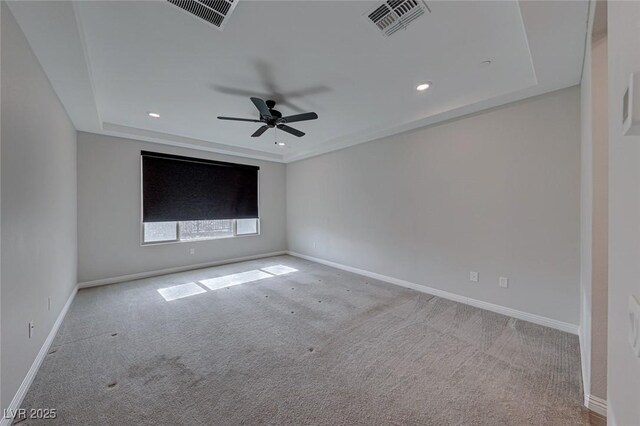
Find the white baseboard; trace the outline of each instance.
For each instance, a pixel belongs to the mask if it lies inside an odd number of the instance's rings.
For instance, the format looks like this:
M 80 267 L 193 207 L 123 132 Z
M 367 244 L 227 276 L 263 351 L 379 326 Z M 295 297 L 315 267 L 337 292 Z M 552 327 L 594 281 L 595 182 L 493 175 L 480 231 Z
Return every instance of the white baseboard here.
M 286 251 L 278 251 L 274 252 L 260 254 L 209 262 L 191 265 L 170 268 L 120 276 L 78 283 L 78 288 L 85 288 L 105 285 L 141 279 L 157 276 L 186 271 L 240 262 L 275 256 L 286 254 Z
M 607 401 L 603 399 L 589 394 L 585 394 L 585 398 L 584 404 L 587 408 L 596 413 L 602 416 L 607 417 Z
M 326 260 L 290 251 L 287 254 L 297 257 L 336 268 L 393 284 L 413 289 L 425 293 L 501 314 L 566 332 L 577 335 L 578 333 L 578 325 L 564 322 L 498 305 L 474 299 L 468 297 L 426 286 L 368 271 Z
M 15 395 L 7 408 L 7 412 L 16 412 L 20 407 L 43 361 L 46 356 L 55 337 L 78 290 L 77 285 L 72 292 L 57 318 L 54 324 L 35 359 Z M 13 421 L 13 419 L 3 417 L 0 421 L 0 426 L 9 426 Z

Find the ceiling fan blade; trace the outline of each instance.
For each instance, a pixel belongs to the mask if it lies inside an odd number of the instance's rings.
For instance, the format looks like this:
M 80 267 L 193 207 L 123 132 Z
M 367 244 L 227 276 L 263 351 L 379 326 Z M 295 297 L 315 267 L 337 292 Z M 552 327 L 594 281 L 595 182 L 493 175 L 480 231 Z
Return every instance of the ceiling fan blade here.
M 283 117 L 280 121 L 284 123 L 290 123 L 302 121 L 313 120 L 318 118 L 318 115 L 314 112 L 307 112 L 309 113 L 305 113 L 294 115 Z
M 262 117 L 271 118 L 272 118 L 272 115 L 269 109 L 264 100 L 261 99 L 256 97 L 250 97 L 251 100 L 259 111 Z
M 300 137 L 304 136 L 306 134 L 296 129 L 283 124 L 278 124 L 277 127 L 282 130 L 295 136 Z
M 261 122 L 260 120 L 252 119 L 241 118 L 233 117 L 229 117 L 219 116 L 216 118 L 223 120 L 241 121 L 248 122 Z
M 267 125 L 263 125 L 265 126 L 262 126 L 251 135 L 251 137 L 258 137 L 262 135 L 269 127 Z

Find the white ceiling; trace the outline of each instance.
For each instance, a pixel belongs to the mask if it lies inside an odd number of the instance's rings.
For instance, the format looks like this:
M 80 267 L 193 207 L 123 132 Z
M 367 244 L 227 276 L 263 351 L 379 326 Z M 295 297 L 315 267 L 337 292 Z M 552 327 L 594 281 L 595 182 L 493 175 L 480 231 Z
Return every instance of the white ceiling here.
M 431 12 L 386 40 L 362 16 L 381 1 L 240 1 L 222 32 L 165 1 L 8 2 L 77 129 L 245 156 L 287 162 L 419 127 L 580 83 L 589 1 L 429 1 Z M 278 131 L 278 140 L 287 143 L 286 148 L 274 145 L 274 129 L 255 139 L 250 136 L 259 124 L 216 120 L 217 115 L 256 118 L 258 113 L 248 96 L 278 100 L 277 108 L 285 115 L 314 110 L 320 119 L 291 125 L 307 133 L 303 139 Z M 429 80 L 433 87 L 423 93 L 415 91 L 416 84 Z M 161 119 L 152 119 L 146 114 L 151 111 L 161 113 Z M 490 66 L 479 66 L 484 59 L 493 61 Z

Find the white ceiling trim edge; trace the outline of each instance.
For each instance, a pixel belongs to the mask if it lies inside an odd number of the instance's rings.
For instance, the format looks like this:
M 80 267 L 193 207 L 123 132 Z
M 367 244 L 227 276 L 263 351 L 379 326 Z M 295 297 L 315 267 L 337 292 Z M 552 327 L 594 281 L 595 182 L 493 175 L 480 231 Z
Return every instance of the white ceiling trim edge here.
M 80 41 L 84 61 L 86 65 L 87 75 L 92 94 L 93 101 L 99 124 L 103 127 L 102 115 L 100 110 L 99 103 L 97 100 L 97 93 L 94 76 L 86 40 L 86 36 L 84 27 L 81 21 L 80 12 L 79 13 L 77 2 L 73 1 L 71 3 L 76 26 Z
M 520 25 L 523 30 L 526 48 L 528 53 L 529 61 L 533 74 L 535 85 L 539 85 L 539 81 L 534 61 L 526 25 L 525 24 L 524 18 L 522 14 L 522 9 L 520 5 L 520 1 L 517 2 L 518 11 L 518 15 L 520 19 Z
M 103 122 L 102 126 L 104 133 L 112 136 L 127 138 L 133 138 L 144 141 L 174 146 L 218 153 L 223 154 L 282 163 L 284 161 L 283 156 L 278 154 L 255 150 L 248 148 L 235 147 L 228 145 L 176 135 L 121 125 L 107 122 Z

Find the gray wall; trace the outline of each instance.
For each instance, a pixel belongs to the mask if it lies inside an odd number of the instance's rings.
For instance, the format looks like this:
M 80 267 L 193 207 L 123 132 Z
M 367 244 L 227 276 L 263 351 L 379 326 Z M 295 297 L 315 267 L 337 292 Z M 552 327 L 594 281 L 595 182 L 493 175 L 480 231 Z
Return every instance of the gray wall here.
M 459 120 L 364 144 L 287 165 L 287 230 L 289 249 L 301 253 L 573 324 L 579 322 L 580 184 L 580 94 L 577 86 Z M 510 287 L 504 290 L 497 285 L 498 276 L 510 277 Z M 480 271 L 480 283 L 469 282 L 469 271 Z
M 629 297 L 634 296 L 640 300 L 640 136 L 622 136 L 622 101 L 631 73 L 640 71 L 640 6 L 640 2 L 609 1 L 608 49 L 609 105 L 609 265 L 608 354 L 608 424 L 622 426 L 640 424 L 640 359 L 635 357 L 628 341 L 629 324 L 628 309 Z
M 78 132 L 78 240 L 79 258 L 78 281 L 84 282 L 140 273 L 286 250 L 285 222 L 286 218 L 285 206 L 286 170 L 284 164 L 242 158 L 180 148 L 128 139 Z M 256 165 L 261 166 L 259 171 L 261 235 L 185 243 L 177 243 L 141 246 L 140 239 L 141 227 L 140 150 L 147 150 Z M 189 254 L 193 247 L 195 254 Z
M 2 2 L 1 25 L 2 96 L 1 206 L 1 307 L 2 409 L 7 407 L 37 355 L 62 308 L 76 285 L 77 258 L 76 241 L 76 132 L 25 38 L 4 2 Z M 35 321 L 35 336 L 28 339 L 28 322 Z M 48 311 L 48 296 L 53 303 Z

